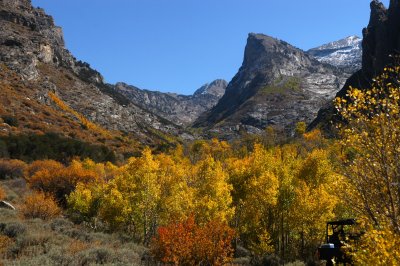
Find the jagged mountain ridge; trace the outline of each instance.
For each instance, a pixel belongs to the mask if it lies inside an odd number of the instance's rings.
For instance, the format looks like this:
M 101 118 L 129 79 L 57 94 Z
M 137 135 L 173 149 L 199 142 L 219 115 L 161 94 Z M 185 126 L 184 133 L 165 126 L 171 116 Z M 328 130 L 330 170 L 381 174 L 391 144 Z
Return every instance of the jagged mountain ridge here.
M 118 92 L 125 96 L 136 105 L 156 113 L 160 116 L 179 125 L 186 126 L 193 122 L 196 119 L 204 112 L 214 107 L 225 92 L 227 81 L 219 79 L 204 85 L 202 87 L 195 91 L 193 95 L 180 95 L 173 93 L 164 93 L 156 91 L 142 90 L 124 83 L 117 83 L 114 88 Z
M 320 62 L 327 63 L 346 70 L 347 72 L 354 73 L 360 69 L 361 69 L 362 53 L 362 39 L 357 36 L 349 36 L 349 37 L 336 41 L 308 50 L 307 53 L 312 56 Z
M 229 84 L 225 94 L 214 108 L 204 114 L 194 123 L 194 127 L 203 127 L 214 132 L 227 135 L 228 138 L 236 135 L 243 129 L 248 132 L 259 133 L 268 125 L 273 125 L 283 127 L 290 133 L 296 122 L 301 121 L 310 122 L 316 115 L 320 107 L 333 97 L 338 90 L 342 87 L 349 74 L 336 67 L 319 62 L 300 49 L 296 48 L 285 42 L 262 34 L 249 34 L 242 66 Z

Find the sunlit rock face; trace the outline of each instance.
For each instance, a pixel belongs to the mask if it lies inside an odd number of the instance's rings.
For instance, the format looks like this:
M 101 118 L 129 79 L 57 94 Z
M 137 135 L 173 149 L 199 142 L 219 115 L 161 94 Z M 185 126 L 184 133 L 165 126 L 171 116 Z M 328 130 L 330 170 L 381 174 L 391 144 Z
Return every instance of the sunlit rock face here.
M 228 138 L 233 138 L 244 130 L 251 133 L 261 133 L 267 126 L 271 125 L 285 129 L 288 134 L 292 132 L 295 125 L 298 121 L 310 122 L 314 119 L 320 107 L 330 100 L 343 85 L 349 74 L 337 67 L 320 62 L 303 51 L 283 41 L 261 34 L 249 34 L 245 51 L 243 63 L 237 74 L 228 85 L 225 94 L 214 108 L 204 114 L 194 123 L 195 127 L 206 128 L 212 132 L 224 135 Z

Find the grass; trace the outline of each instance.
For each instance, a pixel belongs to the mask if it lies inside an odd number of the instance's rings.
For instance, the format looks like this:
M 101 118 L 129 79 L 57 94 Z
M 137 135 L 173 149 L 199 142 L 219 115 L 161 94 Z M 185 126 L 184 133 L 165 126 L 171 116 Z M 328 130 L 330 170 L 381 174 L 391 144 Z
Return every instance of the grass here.
M 300 92 L 301 90 L 301 79 L 297 77 L 284 77 L 282 76 L 271 84 L 266 86 L 259 91 L 263 94 L 285 94 L 289 92 Z

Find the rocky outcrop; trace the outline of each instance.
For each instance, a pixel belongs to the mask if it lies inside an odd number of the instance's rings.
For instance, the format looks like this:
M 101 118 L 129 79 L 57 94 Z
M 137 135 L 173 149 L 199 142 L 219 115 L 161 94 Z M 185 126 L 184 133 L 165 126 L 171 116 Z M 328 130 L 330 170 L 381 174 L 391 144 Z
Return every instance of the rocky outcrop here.
M 250 34 L 247 43 L 243 63 L 238 72 L 229 84 L 225 94 L 214 108 L 204 114 L 194 123 L 194 127 L 204 127 L 209 130 L 224 135 L 228 138 L 233 137 L 243 130 L 253 133 L 260 133 L 267 125 L 273 125 L 285 128 L 289 134 L 297 121 L 310 122 L 315 116 L 320 107 L 324 105 L 343 85 L 348 75 L 341 70 L 333 66 L 319 62 L 302 51 L 283 41 L 261 34 Z
M 179 125 L 186 126 L 193 122 L 196 119 L 204 112 L 209 110 L 216 105 L 220 98 L 224 95 L 227 84 L 226 80 L 216 80 L 203 86 L 192 95 L 188 96 L 171 93 L 163 93 L 156 91 L 141 90 L 136 87 L 128 85 L 124 83 L 117 83 L 115 86 L 115 90 L 125 96 L 136 105 L 155 113 L 167 120 L 173 121 Z
M 350 87 L 365 89 L 369 87 L 373 78 L 377 75 L 382 72 L 384 67 L 393 63 L 394 56 L 400 53 L 400 0 L 391 0 L 388 10 L 380 1 L 375 0 L 370 3 L 371 10 L 371 14 L 369 23 L 367 27 L 363 29 L 362 54 L 362 68 L 350 77 L 342 89 L 338 92 L 336 96 L 341 97 L 345 97 L 347 92 Z M 318 116 L 309 126 L 310 130 L 318 126 L 324 128 L 327 132 L 332 131 L 331 124 L 339 119 L 331 102 L 319 111 Z
M 91 69 L 89 65 L 76 60 L 65 47 L 62 29 L 56 26 L 52 17 L 47 15 L 42 8 L 33 8 L 29 0 L 4 0 L 0 2 L 0 43 L 2 46 L 0 50 L 0 60 L 4 63 L 11 69 L 15 70 L 27 80 L 33 80 L 39 77 L 37 66 L 40 63 L 45 63 L 68 68 L 74 71 L 78 75 L 84 77 L 86 73 L 91 72 L 90 78 L 86 76 L 90 81 L 100 83 L 104 80 L 99 73 Z
M 347 72 L 352 74 L 361 69 L 362 61 L 362 39 L 357 36 L 349 36 L 349 37 L 336 41 L 308 50 L 307 53 L 312 56 L 320 62 L 327 63 L 342 69 Z
M 362 64 L 362 73 L 369 79 L 377 74 L 379 74 L 385 66 L 392 63 L 392 59 L 391 55 L 395 55 L 399 53 L 400 49 L 400 0 L 391 0 L 388 10 L 380 1 L 375 0 L 370 3 L 371 10 L 371 14 L 369 23 L 367 27 L 363 29 L 363 37 L 364 37 L 362 45 L 363 49 Z

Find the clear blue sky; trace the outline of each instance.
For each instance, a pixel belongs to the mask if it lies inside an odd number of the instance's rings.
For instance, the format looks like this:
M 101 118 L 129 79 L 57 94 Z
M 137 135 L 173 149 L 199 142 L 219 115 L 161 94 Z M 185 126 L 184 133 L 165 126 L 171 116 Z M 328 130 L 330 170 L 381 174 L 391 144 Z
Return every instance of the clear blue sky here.
M 362 28 L 369 24 L 369 0 L 201 0 L 32 0 L 34 6 L 40 6 L 55 18 L 56 24 L 63 27 L 67 48 L 79 59 L 87 62 L 101 73 L 109 83 L 121 81 L 146 89 L 175 92 L 189 95 L 203 84 L 218 78 L 224 78 L 229 82 L 241 65 L 248 32 L 264 33 L 286 41 L 304 50 L 352 35 L 361 36 Z M 387 7 L 389 0 L 382 1 Z

